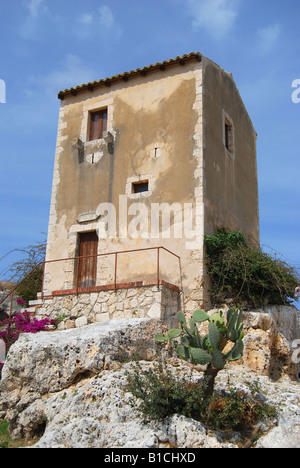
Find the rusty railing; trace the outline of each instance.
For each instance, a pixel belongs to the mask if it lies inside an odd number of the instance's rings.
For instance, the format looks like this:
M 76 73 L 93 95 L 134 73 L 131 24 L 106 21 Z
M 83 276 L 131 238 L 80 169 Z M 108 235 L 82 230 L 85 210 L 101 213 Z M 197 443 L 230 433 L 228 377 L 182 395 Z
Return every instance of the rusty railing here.
M 167 252 L 178 259 L 179 273 L 180 283 L 181 281 L 181 257 L 164 247 L 160 246 L 158 247 L 153 247 L 136 249 L 119 251 L 98 254 L 94 255 L 71 257 L 60 259 L 51 260 L 39 262 L 36 266 L 13 288 L 0 302 L 0 306 L 7 298 L 11 297 L 10 304 L 10 310 L 9 315 L 11 318 L 13 303 L 14 293 L 27 278 L 37 269 L 43 265 L 43 270 L 41 290 L 41 298 L 43 298 L 44 288 L 45 272 L 45 268 L 47 264 L 49 264 L 72 260 L 77 261 L 93 257 L 97 257 L 114 256 L 114 282 L 113 286 L 115 291 L 117 290 L 118 262 L 118 256 L 122 254 L 126 254 L 145 251 L 150 251 L 157 250 L 156 263 L 156 279 L 155 281 L 158 287 L 160 283 L 160 250 L 163 250 Z M 77 268 L 75 286 L 75 294 L 77 294 L 81 288 L 79 286 L 79 268 Z

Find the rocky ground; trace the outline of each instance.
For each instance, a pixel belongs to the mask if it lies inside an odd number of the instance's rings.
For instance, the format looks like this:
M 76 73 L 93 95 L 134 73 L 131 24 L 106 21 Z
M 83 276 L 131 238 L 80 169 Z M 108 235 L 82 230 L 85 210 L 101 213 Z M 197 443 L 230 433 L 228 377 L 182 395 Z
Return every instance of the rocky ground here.
M 21 412 L 16 435 L 21 429 L 28 438 L 44 433 L 35 448 L 153 448 L 164 447 L 187 448 L 240 448 L 241 436 L 237 431 L 230 436 L 220 431 L 209 431 L 199 422 L 176 414 L 162 422 L 144 424 L 142 416 L 137 412 L 132 400 L 132 394 L 126 391 L 127 382 L 126 373 L 133 364 L 122 364 L 119 370 L 104 370 L 96 376 L 86 379 L 64 390 L 36 399 Z M 222 371 L 217 389 L 226 386 L 229 377 L 236 388 L 247 389 L 249 384 L 260 384 L 265 398 L 270 403 L 281 409 L 278 424 L 267 434 L 258 441 L 256 448 L 300 448 L 300 391 L 299 384 L 293 384 L 287 379 L 276 385 L 272 384 L 267 377 L 259 377 L 243 367 L 238 366 L 233 370 Z
M 132 359 L 137 356 L 144 367 L 151 366 L 159 351 L 152 335 L 161 331 L 161 324 L 151 320 L 141 319 L 127 319 L 94 324 L 77 329 L 40 333 L 36 335 L 22 335 L 12 347 L 7 357 L 0 384 L 0 417 L 10 422 L 12 436 L 31 439 L 36 436 L 41 437 L 34 447 L 39 448 L 113 448 L 117 447 L 134 448 L 176 447 L 181 448 L 238 448 L 242 446 L 240 433 L 227 434 L 209 430 L 197 421 L 176 414 L 161 422 L 144 423 L 143 418 L 137 410 L 137 403 L 128 391 L 126 374 L 134 365 Z M 245 357 L 239 365 L 231 365 L 218 374 L 217 389 L 227 388 L 229 383 L 234 388 L 249 391 L 249 384 L 256 387 L 264 400 L 280 409 L 278 419 L 271 427 L 261 426 L 265 432 L 255 444 L 255 448 L 300 448 L 300 384 L 295 377 L 298 371 L 291 359 L 291 340 L 294 336 L 288 334 L 284 324 L 297 319 L 299 312 L 294 307 L 280 312 L 285 319 L 279 319 L 275 312 L 251 312 L 245 317 L 246 347 Z M 171 366 L 175 374 L 184 369 L 185 364 L 181 363 L 180 367 Z M 194 378 L 199 378 L 199 372 L 194 369 Z

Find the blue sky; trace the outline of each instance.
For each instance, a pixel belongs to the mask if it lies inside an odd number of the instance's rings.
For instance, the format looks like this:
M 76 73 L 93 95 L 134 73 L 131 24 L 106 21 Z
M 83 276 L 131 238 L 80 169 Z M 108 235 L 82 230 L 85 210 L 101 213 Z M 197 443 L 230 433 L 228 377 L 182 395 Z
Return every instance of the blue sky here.
M 272 249 L 294 266 L 300 267 L 299 235 L 300 231 L 300 104 L 292 103 L 292 82 L 300 77 L 300 15 L 299 0 L 154 0 L 0 0 L 0 80 L 4 80 L 6 87 L 6 103 L 0 103 L 0 211 L 1 215 L 0 238 L 0 258 L 8 251 L 42 240 L 42 232 L 47 232 L 59 105 L 57 94 L 61 89 L 96 80 L 185 54 L 198 51 L 232 73 L 258 135 L 257 152 L 259 187 L 261 245 L 265 250 Z M 0 274 L 14 257 L 10 255 L 0 262 Z

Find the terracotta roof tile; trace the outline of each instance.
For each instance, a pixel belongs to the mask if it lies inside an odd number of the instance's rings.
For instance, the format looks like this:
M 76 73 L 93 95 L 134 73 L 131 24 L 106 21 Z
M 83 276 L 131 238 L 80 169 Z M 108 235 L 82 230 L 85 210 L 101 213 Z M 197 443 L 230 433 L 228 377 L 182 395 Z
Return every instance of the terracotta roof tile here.
M 201 54 L 198 52 L 195 53 L 193 52 L 182 56 L 177 56 L 176 58 L 154 64 L 126 72 L 107 78 L 96 81 L 91 82 L 67 89 L 58 93 L 58 98 L 63 100 L 65 96 L 70 95 L 76 95 L 80 92 L 87 91 L 91 91 L 97 87 L 104 86 L 110 86 L 114 82 L 121 80 L 126 81 L 130 78 L 136 76 L 146 76 L 148 72 L 160 71 L 164 71 L 167 67 L 178 64 L 183 65 L 188 61 L 192 59 L 196 59 L 197 61 L 201 61 Z

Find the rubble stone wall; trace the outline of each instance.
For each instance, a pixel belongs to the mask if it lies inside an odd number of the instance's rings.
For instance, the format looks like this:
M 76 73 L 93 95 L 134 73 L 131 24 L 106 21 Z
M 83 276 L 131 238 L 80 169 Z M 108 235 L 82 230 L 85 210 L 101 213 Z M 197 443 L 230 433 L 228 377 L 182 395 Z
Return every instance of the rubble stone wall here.
M 156 286 L 133 287 L 114 290 L 110 289 L 105 291 L 55 296 L 44 299 L 44 304 L 36 310 L 35 317 L 39 318 L 65 316 L 65 320 L 60 323 L 60 329 L 72 328 L 85 325 L 92 323 L 97 323 L 115 319 L 134 318 L 144 318 L 161 320 L 167 325 L 172 326 L 177 322 L 176 315 L 180 308 L 180 298 L 178 290 L 171 289 L 163 285 Z

